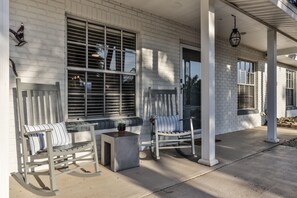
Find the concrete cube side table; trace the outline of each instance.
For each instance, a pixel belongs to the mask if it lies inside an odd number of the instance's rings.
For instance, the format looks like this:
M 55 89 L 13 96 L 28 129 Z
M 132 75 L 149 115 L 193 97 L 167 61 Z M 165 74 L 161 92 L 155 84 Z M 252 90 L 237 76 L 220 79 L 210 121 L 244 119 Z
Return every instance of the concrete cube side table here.
M 110 163 L 111 168 L 114 172 L 131 168 L 139 166 L 139 135 L 134 133 L 129 132 L 125 132 L 124 134 L 119 135 L 119 133 L 117 132 L 112 132 L 110 133 L 105 133 L 101 134 L 101 164 L 103 165 L 107 165 Z

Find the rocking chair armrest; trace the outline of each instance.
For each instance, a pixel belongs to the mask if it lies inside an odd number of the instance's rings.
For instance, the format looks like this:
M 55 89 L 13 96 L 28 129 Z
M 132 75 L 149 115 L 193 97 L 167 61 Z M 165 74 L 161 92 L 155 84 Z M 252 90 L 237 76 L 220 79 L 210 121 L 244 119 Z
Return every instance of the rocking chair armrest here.
M 44 129 L 42 130 L 38 130 L 30 132 L 25 132 L 24 135 L 26 136 L 33 135 L 41 133 L 45 133 L 43 132 L 47 133 L 51 133 L 53 129 Z
M 179 121 L 190 120 L 192 120 L 196 118 L 192 116 L 188 118 L 179 119 Z

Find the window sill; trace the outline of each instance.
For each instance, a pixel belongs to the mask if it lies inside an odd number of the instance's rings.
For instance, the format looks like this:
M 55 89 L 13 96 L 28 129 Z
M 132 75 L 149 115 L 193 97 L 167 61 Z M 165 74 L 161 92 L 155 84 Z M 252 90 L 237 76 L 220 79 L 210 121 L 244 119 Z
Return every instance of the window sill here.
M 288 106 L 287 105 L 286 110 L 297 110 L 297 107 L 295 106 Z
M 242 115 L 255 114 L 259 113 L 259 110 L 255 109 L 253 110 L 239 110 L 237 111 L 237 115 Z

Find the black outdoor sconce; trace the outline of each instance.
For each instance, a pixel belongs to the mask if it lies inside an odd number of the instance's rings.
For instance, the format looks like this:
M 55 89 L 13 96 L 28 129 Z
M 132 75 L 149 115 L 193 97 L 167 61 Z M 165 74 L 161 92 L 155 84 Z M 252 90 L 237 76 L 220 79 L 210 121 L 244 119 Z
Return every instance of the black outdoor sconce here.
M 230 35 L 229 40 L 230 44 L 232 47 L 236 47 L 240 44 L 241 38 L 241 37 L 240 33 L 236 27 L 236 16 L 232 15 L 233 18 L 234 16 L 234 27 Z

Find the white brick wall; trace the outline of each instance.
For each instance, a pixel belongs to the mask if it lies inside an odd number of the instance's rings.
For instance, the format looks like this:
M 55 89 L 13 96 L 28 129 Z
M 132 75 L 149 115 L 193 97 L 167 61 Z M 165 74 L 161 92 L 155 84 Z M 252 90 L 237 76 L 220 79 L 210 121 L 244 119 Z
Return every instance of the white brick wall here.
M 292 117 L 297 116 L 297 110 L 286 110 L 286 73 L 287 69 L 293 71 L 295 71 L 295 87 L 297 82 L 296 80 L 297 74 L 297 68 L 287 65 L 282 64 L 278 64 L 279 68 L 278 66 L 277 74 L 278 80 L 277 82 L 278 94 L 279 97 L 277 98 L 278 110 L 277 108 L 278 112 L 277 117 Z M 296 91 L 295 94 L 295 106 L 297 103 L 296 98 Z
M 179 50 L 180 40 L 197 43 L 198 41 L 198 34 L 193 30 L 186 26 L 134 9 L 109 1 L 102 1 L 58 0 L 44 1 L 46 0 L 12 0 L 10 6 L 10 20 L 11 28 L 16 30 L 23 21 L 25 25 L 25 39 L 28 43 L 20 48 L 15 47 L 13 41 L 11 41 L 10 57 L 15 61 L 19 77 L 26 82 L 53 83 L 60 80 L 63 102 L 64 105 L 66 99 L 65 90 L 65 13 L 80 17 L 97 21 L 109 25 L 115 26 L 137 32 L 139 43 L 139 54 L 142 54 L 139 64 L 139 108 L 140 116 L 146 118 L 145 101 L 142 99 L 149 86 L 156 87 L 171 87 L 178 86 L 179 80 Z M 14 116 L 12 112 L 10 122 L 11 129 L 10 138 L 10 156 L 11 172 L 17 169 Z M 149 126 L 146 121 L 141 132 L 149 134 Z M 15 87 L 15 78 L 12 73 L 10 76 L 11 82 L 10 84 L 11 88 Z M 13 112 L 13 103 L 12 99 L 10 107 Z M 145 135 L 142 137 L 147 140 L 148 136 Z
M 61 85 L 63 105 L 65 101 L 65 91 L 64 87 L 65 83 L 64 72 L 65 69 L 64 64 L 64 18 L 65 14 L 64 9 L 56 8 L 58 1 L 44 1 L 40 0 L 36 1 L 28 0 L 12 0 L 10 3 L 10 28 L 17 30 L 20 26 L 22 21 L 25 25 L 25 39 L 28 43 L 21 47 L 15 47 L 15 42 L 10 38 L 10 57 L 14 60 L 19 77 L 25 82 L 53 83 L 59 81 Z M 10 156 L 10 171 L 16 171 L 17 167 L 16 144 L 14 112 L 14 106 L 12 92 L 12 88 L 14 88 L 16 83 L 15 78 L 12 72 L 10 72 L 10 98 L 11 96 L 10 105 Z M 59 5 L 63 5 L 59 7 L 64 7 L 64 3 Z
M 277 70 L 277 92 L 279 97 L 277 99 L 277 117 L 284 117 L 286 113 L 286 68 L 284 67 L 278 67 Z
M 216 44 L 216 133 L 219 134 L 243 129 L 250 128 L 261 125 L 261 117 L 259 113 L 255 114 L 241 115 L 237 115 L 237 62 L 238 58 L 247 59 L 245 60 L 255 61 L 257 65 L 257 72 L 256 76 L 257 90 L 256 94 L 257 96 L 257 100 L 256 105 L 261 113 L 261 86 L 259 86 L 261 83 L 261 76 L 259 72 L 263 70 L 264 62 L 264 54 L 260 52 L 250 49 L 241 45 L 236 48 L 230 46 L 227 40 L 216 39 Z
M 232 48 L 226 40 L 217 39 L 216 42 L 216 129 L 217 127 L 216 133 L 218 134 L 241 130 L 248 128 L 252 128 L 264 124 L 266 118 L 261 116 L 261 112 L 264 112 L 267 107 L 267 96 L 266 92 L 267 80 L 267 68 L 265 54 L 261 52 L 242 46 L 242 45 L 236 48 Z M 256 81 L 257 87 L 256 93 L 257 101 L 256 103 L 259 113 L 244 115 L 237 115 L 237 67 L 236 63 L 238 58 L 249 60 L 255 62 L 257 66 Z M 292 116 L 297 116 L 297 110 L 286 110 L 286 69 L 297 71 L 296 67 L 289 66 L 284 64 L 278 63 L 277 72 L 277 117 Z
M 63 105 L 66 99 L 65 90 L 65 13 L 133 31 L 138 32 L 138 41 L 139 67 L 138 76 L 139 80 L 138 101 L 139 116 L 143 117 L 145 121 L 141 131 L 141 140 L 149 140 L 150 128 L 148 121 L 147 102 L 147 90 L 149 86 L 156 88 L 170 88 L 179 86 L 180 66 L 180 42 L 194 43 L 199 46 L 199 33 L 188 27 L 151 14 L 110 1 L 97 0 L 10 0 L 10 22 L 11 28 L 16 30 L 23 21 L 25 25 L 25 39 L 28 43 L 20 48 L 14 46 L 14 42 L 10 40 L 10 56 L 15 62 L 20 78 L 25 82 L 53 83 L 60 80 L 63 101 Z M 219 38 L 216 41 L 216 121 L 217 133 L 224 133 L 261 125 L 261 118 L 260 114 L 237 116 L 237 87 L 236 62 L 238 57 L 258 62 L 257 81 L 258 85 L 257 94 L 257 105 L 260 112 L 262 105 L 261 101 L 265 94 L 261 97 L 262 90 L 261 83 L 261 71 L 265 71 L 265 59 L 263 53 L 241 46 L 237 48 L 231 48 L 227 41 Z M 11 100 L 10 107 L 11 111 L 10 120 L 10 162 L 11 172 L 17 170 L 17 162 L 15 140 L 15 130 L 13 108 L 13 100 Z M 15 87 L 15 78 L 11 72 L 11 88 Z

